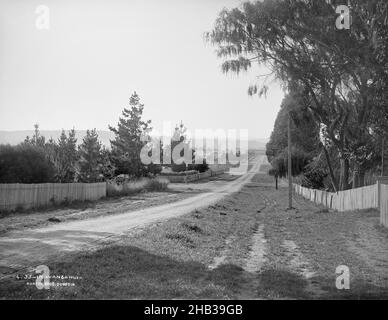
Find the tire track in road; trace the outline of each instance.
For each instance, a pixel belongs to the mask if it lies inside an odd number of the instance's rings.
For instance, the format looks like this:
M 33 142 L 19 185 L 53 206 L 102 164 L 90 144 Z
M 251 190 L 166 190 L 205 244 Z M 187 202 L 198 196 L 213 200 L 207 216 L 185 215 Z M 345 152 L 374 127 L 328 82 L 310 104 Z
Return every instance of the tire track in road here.
M 244 270 L 251 273 L 256 273 L 260 272 L 266 261 L 266 257 L 265 256 L 267 248 L 267 241 L 264 236 L 264 226 L 265 225 L 261 224 L 253 235 L 252 237 L 252 241 L 248 257 L 245 265 Z
M 287 266 L 292 272 L 297 274 L 307 281 L 307 285 L 306 292 L 315 297 L 322 295 L 325 293 L 314 281 L 314 277 L 316 277 L 316 273 L 299 248 L 294 241 L 290 240 L 284 240 L 282 245 L 281 245 L 284 250 L 285 248 L 285 253 L 288 258 L 289 262 Z

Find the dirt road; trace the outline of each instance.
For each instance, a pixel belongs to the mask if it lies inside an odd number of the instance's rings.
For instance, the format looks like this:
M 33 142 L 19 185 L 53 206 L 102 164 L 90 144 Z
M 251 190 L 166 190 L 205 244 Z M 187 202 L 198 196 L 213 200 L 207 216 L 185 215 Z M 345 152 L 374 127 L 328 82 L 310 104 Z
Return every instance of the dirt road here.
M 127 232 L 154 222 L 161 221 L 179 216 L 195 210 L 207 207 L 221 200 L 222 198 L 238 191 L 258 173 L 261 165 L 266 163 L 266 156 L 258 156 L 249 172 L 232 181 L 213 181 L 202 183 L 180 185 L 173 185 L 172 188 L 187 188 L 204 190 L 204 192 L 181 201 L 130 212 L 77 221 L 66 222 L 28 230 L 11 232 L 0 238 L 0 272 L 7 273 L 30 266 L 38 262 L 42 262 L 51 257 L 75 251 L 94 249 L 104 244 L 116 241 L 123 234 Z

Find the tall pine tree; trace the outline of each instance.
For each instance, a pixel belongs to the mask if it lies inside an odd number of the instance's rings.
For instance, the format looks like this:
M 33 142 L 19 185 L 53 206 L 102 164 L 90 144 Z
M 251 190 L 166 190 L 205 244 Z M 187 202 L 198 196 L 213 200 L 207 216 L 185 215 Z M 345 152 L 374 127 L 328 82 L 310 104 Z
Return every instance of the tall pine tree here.
M 77 144 L 77 140 L 75 137 L 75 131 L 76 130 L 72 129 L 67 136 L 64 130 L 63 130 L 56 146 L 55 158 L 55 162 L 57 171 L 57 178 L 58 182 L 65 183 L 75 182 L 76 172 L 76 164 L 78 159 Z
M 115 171 L 116 175 L 123 174 L 135 177 L 140 177 L 148 174 L 148 167 L 142 163 L 140 157 L 141 150 L 147 142 L 142 139 L 147 133 L 151 129 L 150 125 L 151 121 L 143 121 L 142 117 L 144 105 L 140 103 L 140 99 L 137 93 L 135 91 L 130 98 L 129 103 L 129 108 L 124 108 L 124 109 L 118 123 L 117 128 L 110 126 L 108 127 L 115 135 L 115 139 L 111 141 L 112 151 L 112 161 L 116 169 Z
M 26 143 L 37 146 L 38 147 L 45 147 L 46 142 L 44 136 L 41 136 L 39 128 L 39 124 L 35 124 L 34 127 L 34 133 L 31 139 L 28 135 L 24 141 L 24 143 Z
M 79 147 L 79 180 L 82 182 L 86 182 L 91 183 L 99 181 L 102 177 L 101 178 L 102 166 L 102 161 L 101 150 L 102 146 L 95 128 L 92 130 L 87 130 L 86 135 L 83 139 L 83 143 Z

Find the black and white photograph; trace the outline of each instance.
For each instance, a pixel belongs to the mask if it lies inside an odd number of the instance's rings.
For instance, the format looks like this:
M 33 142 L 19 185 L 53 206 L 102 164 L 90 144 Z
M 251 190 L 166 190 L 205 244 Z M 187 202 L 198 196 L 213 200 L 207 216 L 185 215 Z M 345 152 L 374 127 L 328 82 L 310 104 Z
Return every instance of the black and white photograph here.
M 0 0 L 0 300 L 113 300 L 138 301 L 133 311 L 147 319 L 165 318 L 228 317 L 246 319 L 249 311 L 258 312 L 261 301 L 388 300 L 388 0 Z

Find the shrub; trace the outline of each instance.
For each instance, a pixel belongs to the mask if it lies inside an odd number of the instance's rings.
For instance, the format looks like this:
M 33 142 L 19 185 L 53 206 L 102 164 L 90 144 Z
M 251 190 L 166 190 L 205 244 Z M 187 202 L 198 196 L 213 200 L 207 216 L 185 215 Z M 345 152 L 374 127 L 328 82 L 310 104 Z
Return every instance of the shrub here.
M 42 147 L 37 146 L 25 143 L 16 146 L 4 145 L 0 145 L 0 183 L 43 183 L 52 182 L 54 179 L 54 167 L 48 159 Z
M 167 172 L 163 173 L 163 172 L 159 175 L 163 176 L 182 176 L 196 174 L 199 172 L 195 170 L 188 170 L 190 171 L 174 172 Z
M 151 178 L 144 178 L 136 180 L 128 180 L 123 182 L 111 181 L 107 183 L 107 196 L 126 196 L 135 194 L 143 192 L 160 191 L 165 191 L 168 187 L 168 180 L 159 178 L 149 179 Z
M 201 164 L 193 164 L 188 166 L 189 171 L 190 170 L 194 170 L 197 171 L 201 173 L 206 172 L 208 169 L 209 171 L 209 165 L 205 163 Z
M 322 166 L 317 166 L 312 163 L 310 164 L 305 167 L 305 169 L 303 175 L 303 179 L 302 186 L 309 188 L 316 189 L 325 189 L 325 185 L 324 182 L 325 178 L 329 175 L 326 168 Z
M 146 190 L 149 191 L 163 191 L 167 189 L 168 187 L 169 181 L 166 179 L 150 179 L 147 184 L 146 186 Z
M 148 174 L 150 176 L 155 176 L 161 173 L 162 171 L 162 166 L 159 164 L 155 164 L 151 163 L 151 164 L 147 166 Z

